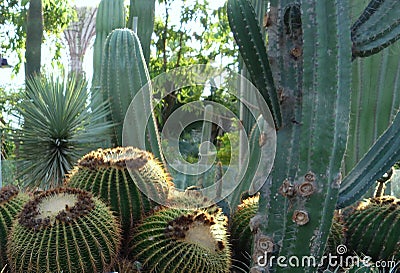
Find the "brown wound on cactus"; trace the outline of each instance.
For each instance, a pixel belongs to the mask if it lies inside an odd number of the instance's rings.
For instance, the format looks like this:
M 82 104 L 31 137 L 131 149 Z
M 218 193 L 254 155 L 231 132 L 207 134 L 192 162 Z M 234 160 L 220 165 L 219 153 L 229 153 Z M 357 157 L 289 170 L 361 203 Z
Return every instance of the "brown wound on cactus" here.
M 53 225 L 57 220 L 65 223 L 71 223 L 76 219 L 89 213 L 94 207 L 94 202 L 90 193 L 82 190 L 70 188 L 58 188 L 43 192 L 25 205 L 19 216 L 19 223 L 28 228 L 40 229 L 41 228 L 46 228 Z

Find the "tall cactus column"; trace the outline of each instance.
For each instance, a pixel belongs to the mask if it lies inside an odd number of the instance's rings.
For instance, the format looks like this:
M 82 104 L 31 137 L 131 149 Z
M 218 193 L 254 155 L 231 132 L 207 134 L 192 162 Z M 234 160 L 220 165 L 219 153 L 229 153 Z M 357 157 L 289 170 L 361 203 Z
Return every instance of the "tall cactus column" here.
M 300 259 L 305 256 L 314 256 L 316 260 L 322 255 L 332 221 L 336 201 L 341 180 L 340 169 L 346 143 L 349 114 L 351 62 L 351 40 L 347 0 L 327 1 L 307 0 L 299 1 L 270 1 L 268 40 L 268 58 L 279 99 L 282 124 L 277 133 L 277 152 L 274 168 L 261 191 L 259 212 L 251 222 L 251 227 L 255 235 L 252 272 L 264 272 L 267 268 L 275 272 L 314 272 L 317 264 L 311 264 L 307 267 L 278 266 L 274 260 L 264 261 L 263 257 L 296 256 Z M 228 0 L 228 11 L 232 29 L 235 35 L 235 26 L 242 24 L 249 24 L 253 21 L 250 2 L 246 0 Z M 254 28 L 245 33 L 236 33 L 235 37 L 243 53 L 250 45 L 243 44 L 243 41 L 255 41 L 253 37 L 242 37 L 262 35 Z
M 124 5 L 124 0 L 102 0 L 99 5 L 96 16 L 96 36 L 94 44 L 93 61 L 93 70 L 92 89 L 96 90 L 100 89 L 101 82 L 100 81 L 101 68 L 104 44 L 107 37 L 114 29 L 121 28 L 125 28 L 125 23 L 126 17 Z
M 130 115 L 129 118 L 136 129 L 126 133 L 129 135 L 129 143 L 124 144 L 141 148 L 140 143 L 147 142 L 146 147 L 158 158 L 162 160 L 158 133 L 154 113 L 146 114 L 152 111 L 152 98 L 149 92 L 139 92 L 141 88 L 150 82 L 150 78 L 142 51 L 141 44 L 137 35 L 131 29 L 124 29 L 116 29 L 108 36 L 104 46 L 104 51 L 101 75 L 102 88 L 104 95 L 108 97 L 110 101 L 111 118 L 115 125 L 114 127 L 113 142 L 114 146 L 121 146 L 122 142 L 123 122 L 132 99 L 137 95 L 141 96 L 141 103 L 136 110 L 134 115 Z M 143 133 L 147 120 L 144 120 L 143 116 L 150 116 L 145 136 Z

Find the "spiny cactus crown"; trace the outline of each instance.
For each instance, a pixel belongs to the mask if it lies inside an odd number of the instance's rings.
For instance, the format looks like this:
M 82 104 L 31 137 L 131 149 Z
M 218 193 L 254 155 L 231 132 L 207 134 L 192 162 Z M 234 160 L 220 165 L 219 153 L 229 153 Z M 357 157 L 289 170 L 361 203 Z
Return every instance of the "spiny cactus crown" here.
M 78 218 L 89 213 L 95 206 L 91 193 L 79 189 L 67 188 L 57 188 L 42 193 L 26 204 L 19 216 L 19 223 L 28 228 L 40 229 L 41 228 L 46 228 L 53 225 L 57 221 L 69 223 Z

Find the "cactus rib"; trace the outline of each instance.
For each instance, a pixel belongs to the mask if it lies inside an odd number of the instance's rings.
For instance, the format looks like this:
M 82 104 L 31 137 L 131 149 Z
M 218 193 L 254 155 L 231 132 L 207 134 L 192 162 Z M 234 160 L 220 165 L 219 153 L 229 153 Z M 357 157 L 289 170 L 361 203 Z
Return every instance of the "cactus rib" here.
M 127 132 L 129 136 L 129 146 L 142 148 L 144 143 L 156 157 L 162 160 L 162 156 L 157 127 L 152 105 L 152 98 L 149 74 L 144 58 L 140 42 L 136 33 L 129 29 L 116 29 L 110 33 L 105 43 L 103 61 L 101 74 L 102 88 L 105 96 L 110 100 L 111 118 L 116 125 L 114 127 L 114 142 L 115 146 L 122 146 L 123 125 L 126 114 L 131 102 L 136 95 L 141 96 L 142 105 L 134 106 L 138 108 L 134 115 L 128 116 L 134 123 L 137 129 Z M 143 119 L 143 115 L 150 117 L 150 121 Z M 143 91 L 144 86 L 150 89 L 147 89 Z M 142 134 L 144 130 L 147 134 Z

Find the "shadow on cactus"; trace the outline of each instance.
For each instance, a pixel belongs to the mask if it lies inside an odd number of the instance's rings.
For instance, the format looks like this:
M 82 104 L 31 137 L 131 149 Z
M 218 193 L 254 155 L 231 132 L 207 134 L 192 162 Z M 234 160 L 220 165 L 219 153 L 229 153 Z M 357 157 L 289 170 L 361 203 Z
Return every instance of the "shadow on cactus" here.
M 59 188 L 44 192 L 25 204 L 21 212 L 12 227 L 7 245 L 7 254 L 12 272 L 18 273 L 43 272 L 49 273 L 54 272 L 104 272 L 110 269 L 118 254 L 121 240 L 119 223 L 110 210 L 105 204 L 85 191 L 69 188 Z
M 144 220 L 136 229 L 131 242 L 131 255 L 138 261 L 143 264 L 145 272 L 160 273 L 174 272 L 175 273 L 199 272 L 216 273 L 228 273 L 230 266 L 230 247 L 227 241 L 226 218 L 218 208 L 215 206 L 204 210 L 187 210 L 171 208 L 165 208 L 158 211 Z
M 115 211 L 120 218 L 125 239 L 126 239 L 133 225 L 143 218 L 156 204 L 150 200 L 149 196 L 152 200 L 161 201 L 166 199 L 172 182 L 160 163 L 155 159 L 151 153 L 131 147 L 119 147 L 108 149 L 100 149 L 91 152 L 84 156 L 79 160 L 77 165 L 68 176 L 67 182 L 68 186 L 87 190 L 99 197 L 110 205 L 111 209 Z
M 88 104 L 89 95 L 87 89 L 87 84 L 85 80 L 77 80 L 73 76 L 66 79 L 57 77 L 35 77 L 27 81 L 27 87 L 21 103 L 18 108 L 23 118 L 24 122 L 16 138 L 20 145 L 19 159 L 21 163 L 20 173 L 24 184 L 28 184 L 46 189 L 58 185 L 73 165 L 81 156 L 97 147 L 97 143 L 102 140 L 106 132 L 110 127 L 110 123 L 104 122 L 107 112 L 104 104 L 92 109 Z M 98 95 L 92 94 L 92 99 Z
M 0 270 L 7 264 L 6 245 L 7 241 L 7 237 L 11 228 L 12 223 L 20 211 L 21 211 L 24 204 L 29 198 L 26 194 L 22 193 L 14 186 L 6 186 L 0 189 L 0 244 Z

